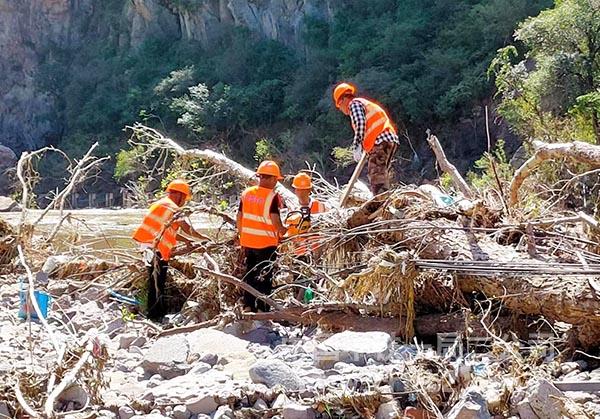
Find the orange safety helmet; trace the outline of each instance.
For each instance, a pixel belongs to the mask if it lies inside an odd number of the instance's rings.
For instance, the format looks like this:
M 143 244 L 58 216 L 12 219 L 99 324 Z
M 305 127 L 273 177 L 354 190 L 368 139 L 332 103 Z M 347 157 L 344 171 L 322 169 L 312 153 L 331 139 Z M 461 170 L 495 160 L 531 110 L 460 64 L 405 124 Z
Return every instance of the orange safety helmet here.
M 187 182 L 181 179 L 175 179 L 169 183 L 166 189 L 167 192 L 172 191 L 176 191 L 182 193 L 186 196 L 186 200 L 188 200 L 192 198 L 191 188 Z
M 338 84 L 335 88 L 333 92 L 333 97 L 335 105 L 339 108 L 339 102 L 342 97 L 347 94 L 352 94 L 353 96 L 356 92 L 356 87 L 348 83 L 343 82 L 343 83 Z
M 312 189 L 312 184 L 311 177 L 307 174 L 303 172 L 301 172 L 296 175 L 293 180 L 292 185 L 295 189 Z
M 267 175 L 274 176 L 278 178 L 278 180 L 282 180 L 283 178 L 281 174 L 279 166 L 275 162 L 270 160 L 266 160 L 261 163 L 258 168 L 256 173 L 259 175 Z

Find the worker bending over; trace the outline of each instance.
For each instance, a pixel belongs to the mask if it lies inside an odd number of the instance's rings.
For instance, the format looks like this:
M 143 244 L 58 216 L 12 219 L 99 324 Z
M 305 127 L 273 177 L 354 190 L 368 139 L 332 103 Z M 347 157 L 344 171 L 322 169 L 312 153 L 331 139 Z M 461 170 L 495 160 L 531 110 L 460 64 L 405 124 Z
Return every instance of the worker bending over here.
M 348 83 L 340 83 L 335 88 L 333 94 L 334 103 L 339 110 L 350 117 L 354 132 L 353 147 L 354 160 L 358 162 L 365 151 L 368 155 L 367 168 L 371 192 L 376 195 L 389 189 L 390 183 L 390 165 L 399 142 L 396 130 L 384 109 L 376 103 L 370 100 L 356 96 L 356 88 Z
M 166 314 L 166 307 L 164 295 L 168 264 L 173 249 L 179 240 L 191 244 L 189 238 L 200 240 L 207 240 L 208 238 L 198 233 L 186 222 L 182 220 L 174 220 L 175 215 L 192 197 L 191 190 L 188 184 L 183 180 L 178 179 L 170 182 L 166 189 L 166 196 L 160 199 L 151 205 L 147 214 L 140 225 L 133 234 L 133 239 L 141 245 L 144 250 L 144 258 L 148 271 L 148 291 L 147 300 L 148 318 L 158 321 Z
M 276 256 L 276 250 L 281 238 L 287 232 L 281 220 L 280 210 L 284 205 L 282 198 L 274 190 L 278 182 L 282 177 L 278 165 L 272 161 L 263 161 L 259 166 L 256 172 L 259 178 L 259 184 L 248 188 L 243 191 L 237 216 L 237 227 L 241 245 L 246 257 L 246 272 L 244 278 L 246 282 L 258 291 L 266 295 L 270 295 L 273 289 L 272 283 L 273 266 Z M 244 304 L 253 311 L 257 309 L 268 312 L 269 308 L 263 301 L 257 301 L 253 295 L 244 292 Z

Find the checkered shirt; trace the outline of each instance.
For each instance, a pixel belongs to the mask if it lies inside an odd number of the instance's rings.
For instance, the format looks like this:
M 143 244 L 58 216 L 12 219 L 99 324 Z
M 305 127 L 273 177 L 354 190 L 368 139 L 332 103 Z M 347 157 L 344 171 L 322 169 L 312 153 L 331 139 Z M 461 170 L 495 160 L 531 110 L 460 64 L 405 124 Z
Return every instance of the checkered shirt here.
M 355 128 L 355 133 L 353 141 L 353 146 L 355 149 L 358 145 L 362 146 L 364 138 L 366 126 L 366 110 L 362 103 L 354 99 L 350 104 L 350 116 L 352 123 Z M 399 140 L 397 135 L 389 131 L 384 131 L 376 138 L 375 143 L 376 145 L 382 142 L 387 141 L 394 143 L 399 144 Z

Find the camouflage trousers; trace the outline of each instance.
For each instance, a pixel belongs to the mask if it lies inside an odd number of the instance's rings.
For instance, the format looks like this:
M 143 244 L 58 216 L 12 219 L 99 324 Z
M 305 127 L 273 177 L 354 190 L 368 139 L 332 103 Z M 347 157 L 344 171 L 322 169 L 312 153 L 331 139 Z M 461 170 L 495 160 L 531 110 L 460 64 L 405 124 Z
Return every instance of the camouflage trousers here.
M 367 176 L 369 181 L 371 192 L 376 195 L 389 189 L 391 177 L 390 168 L 392 160 L 397 148 L 397 144 L 389 141 L 383 141 L 382 143 L 376 144 L 368 154 L 367 167 Z

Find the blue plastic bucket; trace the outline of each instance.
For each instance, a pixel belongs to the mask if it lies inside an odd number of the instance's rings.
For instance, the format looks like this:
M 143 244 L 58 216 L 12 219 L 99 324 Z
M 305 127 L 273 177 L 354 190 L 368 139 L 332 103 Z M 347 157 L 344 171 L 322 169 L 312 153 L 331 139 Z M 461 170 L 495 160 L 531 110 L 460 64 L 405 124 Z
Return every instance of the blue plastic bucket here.
M 32 304 L 27 304 L 28 296 L 28 292 L 26 288 L 22 282 L 21 284 L 21 289 L 19 294 L 20 300 L 20 304 L 19 317 L 23 319 L 27 319 L 28 313 L 31 313 L 31 318 L 37 321 L 38 317 Z M 51 296 L 46 293 L 39 291 L 34 291 L 34 295 L 41 312 L 43 318 L 47 318 L 48 309 L 51 303 Z

